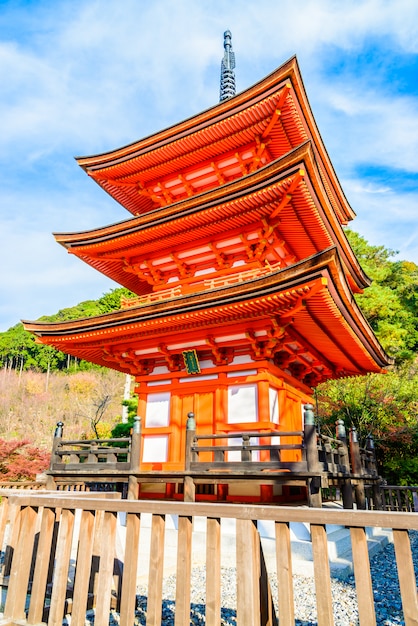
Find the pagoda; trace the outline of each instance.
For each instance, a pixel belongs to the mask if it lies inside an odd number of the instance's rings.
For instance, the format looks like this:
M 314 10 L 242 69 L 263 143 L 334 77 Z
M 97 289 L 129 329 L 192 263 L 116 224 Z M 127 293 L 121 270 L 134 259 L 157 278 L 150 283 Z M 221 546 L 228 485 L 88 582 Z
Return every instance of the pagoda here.
M 135 376 L 141 422 L 141 471 L 183 470 L 187 414 L 194 413 L 198 434 L 246 433 L 302 430 L 302 405 L 311 401 L 314 387 L 325 380 L 380 371 L 390 362 L 353 298 L 370 284 L 355 256 L 342 228 L 355 216 L 340 185 L 316 125 L 295 56 L 257 84 L 236 95 L 231 34 L 225 33 L 219 104 L 176 125 L 124 147 L 102 154 L 76 159 L 92 179 L 133 215 L 125 221 L 86 232 L 54 234 L 56 239 L 67 251 L 136 294 L 135 298 L 123 300 L 121 310 L 95 317 L 57 323 L 23 322 L 40 341 L 79 358 Z

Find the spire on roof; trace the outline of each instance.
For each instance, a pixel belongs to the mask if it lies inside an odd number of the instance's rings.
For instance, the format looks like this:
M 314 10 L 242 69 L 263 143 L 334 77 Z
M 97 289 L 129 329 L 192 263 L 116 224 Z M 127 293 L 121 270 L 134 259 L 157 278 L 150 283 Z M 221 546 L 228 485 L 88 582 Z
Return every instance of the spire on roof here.
M 231 32 L 228 30 L 224 32 L 224 46 L 225 52 L 221 64 L 220 96 L 220 102 L 221 102 L 231 97 L 235 96 L 236 92 L 235 83 L 235 75 L 234 71 L 235 65 L 235 55 L 232 49 L 231 37 L 232 38 Z

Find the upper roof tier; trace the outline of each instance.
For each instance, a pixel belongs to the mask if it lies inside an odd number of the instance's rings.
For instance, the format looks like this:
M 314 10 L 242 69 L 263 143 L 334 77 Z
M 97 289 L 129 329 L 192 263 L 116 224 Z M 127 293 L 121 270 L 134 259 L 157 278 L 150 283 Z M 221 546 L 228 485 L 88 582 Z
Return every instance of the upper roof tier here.
M 265 270 L 272 266 L 285 267 L 333 245 L 338 247 L 347 278 L 354 292 L 358 292 L 369 284 L 349 244 L 320 177 L 312 143 L 307 142 L 277 160 L 248 175 L 217 188 L 117 224 L 82 233 L 55 234 L 56 240 L 84 261 L 138 295 L 169 288 L 169 296 L 174 287 L 180 286 L 180 292 L 201 290 L 212 276 L 242 272 L 243 268 L 256 271 Z
M 106 153 L 76 159 L 80 166 L 115 199 L 135 216 L 206 191 L 248 174 L 278 158 L 307 141 L 312 142 L 319 173 L 338 220 L 344 225 L 356 216 L 347 202 L 320 135 L 307 98 L 296 57 L 293 57 L 271 74 L 245 91 L 191 118 L 139 141 Z

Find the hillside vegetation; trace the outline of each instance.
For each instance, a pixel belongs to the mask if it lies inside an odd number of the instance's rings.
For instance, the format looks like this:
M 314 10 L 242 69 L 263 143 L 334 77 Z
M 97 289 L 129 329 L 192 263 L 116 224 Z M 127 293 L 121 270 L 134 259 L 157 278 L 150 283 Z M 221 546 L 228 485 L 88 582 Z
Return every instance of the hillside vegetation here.
M 125 379 L 124 375 L 113 370 L 106 369 L 66 373 L 60 372 L 52 372 L 49 377 L 44 373 L 32 371 L 19 371 L 4 369 L 0 373 L 0 437 L 8 439 L 13 438 L 28 439 L 39 447 L 50 449 L 52 442 L 52 438 L 57 421 L 64 422 L 64 436 L 68 439 L 93 438 L 97 436 L 108 437 L 112 429 L 121 419 Z

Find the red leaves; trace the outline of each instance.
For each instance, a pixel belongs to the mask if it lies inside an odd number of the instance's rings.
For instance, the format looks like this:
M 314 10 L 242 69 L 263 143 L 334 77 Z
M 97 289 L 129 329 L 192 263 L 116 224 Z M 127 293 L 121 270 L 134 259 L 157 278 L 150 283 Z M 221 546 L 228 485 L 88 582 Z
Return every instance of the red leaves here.
M 34 480 L 37 474 L 41 473 L 49 467 L 50 453 L 33 446 L 29 440 L 8 440 L 0 439 L 0 481 L 3 482 L 25 480 Z

